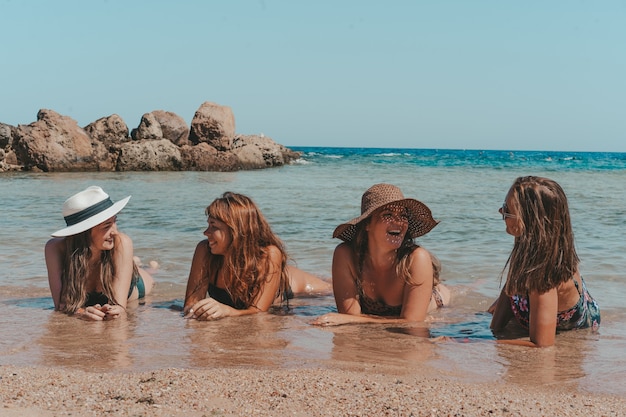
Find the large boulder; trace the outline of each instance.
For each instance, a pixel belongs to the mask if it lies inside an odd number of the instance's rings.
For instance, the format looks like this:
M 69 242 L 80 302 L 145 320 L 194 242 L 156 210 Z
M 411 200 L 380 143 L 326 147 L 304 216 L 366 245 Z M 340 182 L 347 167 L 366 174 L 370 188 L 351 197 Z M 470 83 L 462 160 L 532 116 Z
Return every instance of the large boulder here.
M 146 113 L 141 118 L 139 126 L 135 129 L 132 130 L 131 135 L 132 139 L 137 141 L 146 140 L 163 140 L 163 132 L 161 126 L 156 118 L 153 113 Z
M 100 141 L 91 139 L 84 129 L 80 128 L 74 120 L 50 110 L 42 109 L 37 113 L 37 121 L 28 125 L 18 125 L 14 139 L 13 147 L 17 157 L 26 169 L 40 170 L 45 172 L 62 171 L 111 171 L 115 169 L 114 158 Z
M 195 146 L 185 145 L 181 147 L 181 153 L 183 160 L 183 165 L 185 170 L 194 171 L 220 171 L 225 172 L 238 170 L 240 165 L 239 159 L 231 152 L 220 152 L 209 144 L 205 143 L 201 143 Z
M 91 138 L 101 142 L 110 149 L 114 149 L 121 144 L 130 140 L 128 127 L 122 118 L 116 114 L 110 116 L 101 118 L 90 124 L 84 128 Z
M 163 139 L 159 140 L 144 140 L 127 142 L 121 145 L 117 166 L 117 171 L 177 171 L 182 169 L 183 165 L 180 151 L 178 147 L 168 140 Z
M 189 139 L 193 145 L 204 142 L 208 143 L 219 151 L 227 151 L 231 149 L 232 144 L 235 134 L 235 121 L 233 113 L 230 107 L 224 106 L 209 102 L 204 102 L 196 112 L 192 120 Z
M 189 138 L 190 130 L 183 118 L 172 112 L 157 110 L 152 112 L 161 128 L 163 138 L 169 140 L 177 146 L 189 145 Z
M 255 169 L 279 166 L 284 165 L 300 157 L 301 153 L 293 151 L 277 143 L 269 137 L 262 135 L 238 135 L 233 142 L 233 152 L 241 162 L 243 169 Z
M 144 114 L 137 129 L 132 129 L 131 136 L 133 140 L 156 140 L 165 139 L 169 140 L 177 146 L 181 146 L 189 144 L 189 130 L 183 118 L 172 112 L 168 112 L 161 110 L 157 110 L 152 112 Z

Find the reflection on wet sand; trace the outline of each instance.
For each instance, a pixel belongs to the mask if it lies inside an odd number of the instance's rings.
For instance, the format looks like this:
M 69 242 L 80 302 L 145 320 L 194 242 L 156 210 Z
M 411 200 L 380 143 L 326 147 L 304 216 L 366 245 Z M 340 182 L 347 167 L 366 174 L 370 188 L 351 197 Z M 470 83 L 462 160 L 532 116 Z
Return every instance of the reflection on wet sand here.
M 333 332 L 332 345 L 332 360 L 342 362 L 344 366 L 353 367 L 371 366 L 372 364 L 383 367 L 387 366 L 409 369 L 416 365 L 422 365 L 435 356 L 433 343 L 428 339 L 429 331 L 427 327 L 420 326 L 392 327 L 381 325 L 346 325 L 328 329 Z
M 593 355 L 595 347 L 595 341 L 591 342 L 584 336 L 592 334 L 584 330 L 578 330 L 557 335 L 557 342 L 554 346 L 547 348 L 521 348 L 508 345 L 497 345 L 498 360 L 505 365 L 505 372 L 503 376 L 509 382 L 525 385 L 527 384 L 534 385 L 576 383 L 582 380 L 587 376 L 584 366 Z
M 79 369 L 86 371 L 105 371 L 129 369 L 133 364 L 133 358 L 129 346 L 129 341 L 133 333 L 133 322 L 132 317 L 125 317 L 115 320 L 98 322 L 81 320 L 58 312 L 52 312 L 46 325 L 44 333 L 37 341 L 41 349 L 40 365 L 49 366 L 58 366 Z
M 279 364 L 286 348 L 289 343 L 280 333 L 284 325 L 284 318 L 269 314 L 256 314 L 242 317 L 230 317 L 211 322 L 196 321 L 191 319 L 186 321 L 186 332 L 181 349 L 189 354 L 188 363 L 194 368 L 209 368 L 219 366 L 248 366 L 273 367 Z

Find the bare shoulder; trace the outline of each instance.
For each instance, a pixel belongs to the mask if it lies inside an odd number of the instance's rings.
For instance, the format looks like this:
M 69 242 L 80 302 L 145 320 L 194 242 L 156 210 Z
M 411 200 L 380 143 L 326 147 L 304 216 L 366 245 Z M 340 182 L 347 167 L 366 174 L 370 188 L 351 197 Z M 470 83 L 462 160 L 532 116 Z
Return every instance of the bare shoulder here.
M 50 262 L 54 259 L 61 260 L 65 255 L 65 243 L 64 238 L 52 238 L 47 241 L 44 249 L 44 253 L 46 260 L 46 262 Z
M 64 246 L 64 238 L 60 237 L 56 237 L 58 238 L 52 238 L 47 241 L 45 246 L 45 250 L 48 251 L 61 251 Z
M 205 238 L 204 240 L 199 241 L 195 249 L 194 258 L 198 256 L 204 258 L 202 259 L 206 259 L 209 257 L 210 253 L 208 242 Z
M 353 257 L 354 252 L 352 248 L 348 243 L 344 242 L 338 245 L 337 245 L 334 251 L 334 255 L 340 257 L 349 259 Z
M 209 247 L 208 246 L 208 240 L 206 239 L 202 239 L 204 240 L 199 241 L 196 246 L 196 250 L 201 250 L 208 251 Z
M 116 236 L 117 239 L 123 244 L 131 244 L 133 243 L 131 238 L 126 234 L 122 232 L 118 232 Z
M 410 254 L 410 265 L 411 275 L 409 281 L 412 285 L 432 284 L 434 280 L 433 269 L 433 263 L 430 252 L 422 247 L 419 247 Z
M 282 253 L 280 249 L 276 246 L 274 245 L 270 245 L 266 248 L 267 252 L 267 255 L 273 262 L 282 258 Z
M 410 256 L 413 263 L 425 263 L 432 264 L 432 260 L 430 252 L 424 248 L 420 246 L 413 251 Z

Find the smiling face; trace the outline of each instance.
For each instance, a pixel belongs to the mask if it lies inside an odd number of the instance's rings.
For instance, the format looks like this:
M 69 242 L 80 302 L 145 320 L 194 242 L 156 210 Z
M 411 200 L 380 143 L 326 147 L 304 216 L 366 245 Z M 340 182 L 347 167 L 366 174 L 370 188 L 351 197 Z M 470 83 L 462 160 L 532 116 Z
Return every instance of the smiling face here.
M 232 234 L 229 227 L 223 222 L 215 218 L 207 218 L 208 226 L 204 233 L 208 240 L 209 247 L 213 255 L 225 255 L 228 251 L 232 243 Z
M 118 216 L 114 216 L 94 227 L 90 231 L 91 247 L 93 252 L 98 252 L 106 250 L 112 250 L 114 247 L 114 239 L 118 232 L 116 221 Z
M 395 249 L 399 248 L 402 244 L 408 229 L 409 221 L 408 211 L 405 207 L 401 206 L 388 205 L 375 212 L 371 217 L 370 223 L 367 228 L 370 241 L 385 242 Z

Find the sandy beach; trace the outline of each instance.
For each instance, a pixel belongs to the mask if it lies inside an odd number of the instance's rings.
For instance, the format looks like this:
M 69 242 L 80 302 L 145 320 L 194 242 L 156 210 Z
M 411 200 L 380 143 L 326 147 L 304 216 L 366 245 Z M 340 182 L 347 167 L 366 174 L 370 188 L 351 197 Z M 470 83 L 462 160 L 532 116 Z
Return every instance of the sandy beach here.
M 494 344 L 485 311 L 499 291 L 499 275 L 512 245 L 497 211 L 511 178 L 528 170 L 526 166 L 508 171 L 504 180 L 499 169 L 450 168 L 445 170 L 421 167 L 407 171 L 405 163 L 378 165 L 366 162 L 319 163 L 279 170 L 218 176 L 198 173 L 134 173 L 121 176 L 93 175 L 21 175 L 2 182 L 1 194 L 15 196 L 4 203 L 7 220 L 2 229 L 3 269 L 0 279 L 0 415 L 5 416 L 277 416 L 519 416 L 626 416 L 625 310 L 623 306 L 624 271 L 623 206 L 623 172 L 609 173 L 593 170 L 559 172 L 559 180 L 573 190 L 595 190 L 593 194 L 574 193 L 577 233 L 590 290 L 602 304 L 601 332 L 562 332 L 553 348 L 535 349 Z M 256 196 L 300 267 L 327 277 L 335 243 L 329 236 L 339 220 L 351 218 L 373 175 L 381 181 L 393 181 L 430 204 L 442 223 L 420 242 L 442 260 L 444 281 L 455 291 L 455 303 L 435 314 L 428 327 L 433 337 L 471 338 L 470 343 L 432 343 L 416 328 L 383 325 L 319 328 L 308 323 L 316 316 L 329 312 L 335 301 L 329 297 L 294 299 L 292 314 L 247 316 L 212 324 L 186 320 L 170 306 L 182 306 L 191 255 L 206 223 L 203 211 L 207 199 L 229 189 Z M 154 259 L 161 265 L 154 293 L 143 303 L 130 309 L 127 320 L 104 323 L 87 322 L 53 312 L 43 257 L 43 245 L 49 232 L 58 228 L 58 215 L 41 216 L 42 207 L 57 207 L 69 190 L 80 189 L 93 182 L 115 191 L 115 199 L 132 194 L 134 198 L 120 221 L 136 243 L 136 254 L 147 262 Z M 416 173 L 429 179 L 428 186 L 414 186 Z
M 223 369 L 201 370 L 171 369 L 137 373 L 94 373 L 54 368 L 35 368 L 4 366 L 1 372 L 2 416 L 100 416 L 104 415 L 137 416 L 272 416 L 280 415 L 307 416 L 512 416 L 522 415 L 543 416 L 620 416 L 626 414 L 626 401 L 619 397 L 585 394 L 562 387 L 523 387 L 512 384 L 459 383 L 430 375 L 409 375 L 372 369 L 358 371 L 342 369 L 331 370 L 313 369 L 283 370 L 261 369 Z

